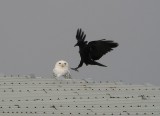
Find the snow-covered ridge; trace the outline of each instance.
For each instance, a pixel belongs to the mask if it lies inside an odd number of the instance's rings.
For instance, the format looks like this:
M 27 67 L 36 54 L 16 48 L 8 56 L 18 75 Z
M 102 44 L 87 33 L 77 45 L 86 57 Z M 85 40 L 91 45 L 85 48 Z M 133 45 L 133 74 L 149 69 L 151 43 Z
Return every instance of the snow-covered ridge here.
M 135 115 L 142 116 L 140 115 L 156 116 L 160 116 L 160 87 L 156 86 L 144 85 L 125 84 L 121 82 L 97 82 L 85 80 L 72 79 L 58 80 L 51 78 L 32 78 L 28 76 L 20 76 L 12 77 L 4 76 L 0 78 L 0 116 L 21 116 L 25 115 L 34 116 L 53 116 L 51 115 L 60 116 L 81 116 L 79 115 L 87 116 L 91 116 L 95 115 L 99 116 L 104 115 L 111 116 L 109 115 L 115 116 L 120 115 L 124 116 L 129 115 Z

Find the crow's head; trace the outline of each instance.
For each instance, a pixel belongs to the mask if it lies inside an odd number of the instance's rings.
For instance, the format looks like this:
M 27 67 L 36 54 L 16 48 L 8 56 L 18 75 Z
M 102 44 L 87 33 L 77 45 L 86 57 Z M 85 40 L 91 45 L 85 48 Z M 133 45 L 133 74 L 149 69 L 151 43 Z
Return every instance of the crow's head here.
M 78 46 L 82 46 L 87 44 L 87 41 L 78 41 L 74 46 L 74 47 Z
M 81 28 L 77 30 L 76 38 L 77 40 L 77 44 L 76 42 L 75 46 L 81 46 L 87 44 L 87 41 L 85 41 L 86 33 L 85 35 Z

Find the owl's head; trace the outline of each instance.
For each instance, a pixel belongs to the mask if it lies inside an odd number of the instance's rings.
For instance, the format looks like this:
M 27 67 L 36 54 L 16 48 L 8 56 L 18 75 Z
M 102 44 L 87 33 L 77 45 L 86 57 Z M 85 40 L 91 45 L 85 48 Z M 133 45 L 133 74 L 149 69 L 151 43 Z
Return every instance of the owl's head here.
M 57 62 L 56 61 L 55 68 L 68 68 L 69 67 L 68 62 L 64 61 L 65 60 L 61 60 Z

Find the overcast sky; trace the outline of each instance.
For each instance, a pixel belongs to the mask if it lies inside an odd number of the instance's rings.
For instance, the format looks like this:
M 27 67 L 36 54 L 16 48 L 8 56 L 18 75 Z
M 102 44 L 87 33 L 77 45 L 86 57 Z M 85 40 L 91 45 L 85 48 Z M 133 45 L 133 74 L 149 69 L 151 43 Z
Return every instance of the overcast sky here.
M 107 54 L 98 61 L 99 62 L 108 66 L 107 68 L 95 66 L 84 66 L 77 72 L 71 70 L 72 78 L 80 79 L 85 78 L 93 78 L 93 80 L 102 81 L 116 81 L 121 80 L 128 83 L 133 83 L 142 84 L 147 82 L 156 85 L 160 85 L 160 12 L 160 0 L 0 0 L 0 73 L 11 75 L 19 75 L 17 74 L 26 75 L 32 73 L 36 74 L 37 76 L 50 77 L 52 73 L 53 66 L 57 61 L 62 59 L 68 61 L 71 67 L 75 67 L 79 64 L 80 58 L 78 51 L 80 50 L 73 45 L 77 42 L 75 38 L 76 32 L 78 28 L 82 28 L 87 35 L 86 40 L 91 41 L 105 38 L 119 43 L 119 47 L 116 48 L 111 52 Z

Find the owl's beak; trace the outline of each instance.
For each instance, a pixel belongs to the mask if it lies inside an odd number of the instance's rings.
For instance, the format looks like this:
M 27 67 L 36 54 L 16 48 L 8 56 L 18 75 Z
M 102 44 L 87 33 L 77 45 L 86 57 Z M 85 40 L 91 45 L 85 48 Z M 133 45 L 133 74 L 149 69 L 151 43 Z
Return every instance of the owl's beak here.
M 64 67 L 64 64 L 62 64 L 61 67 Z

